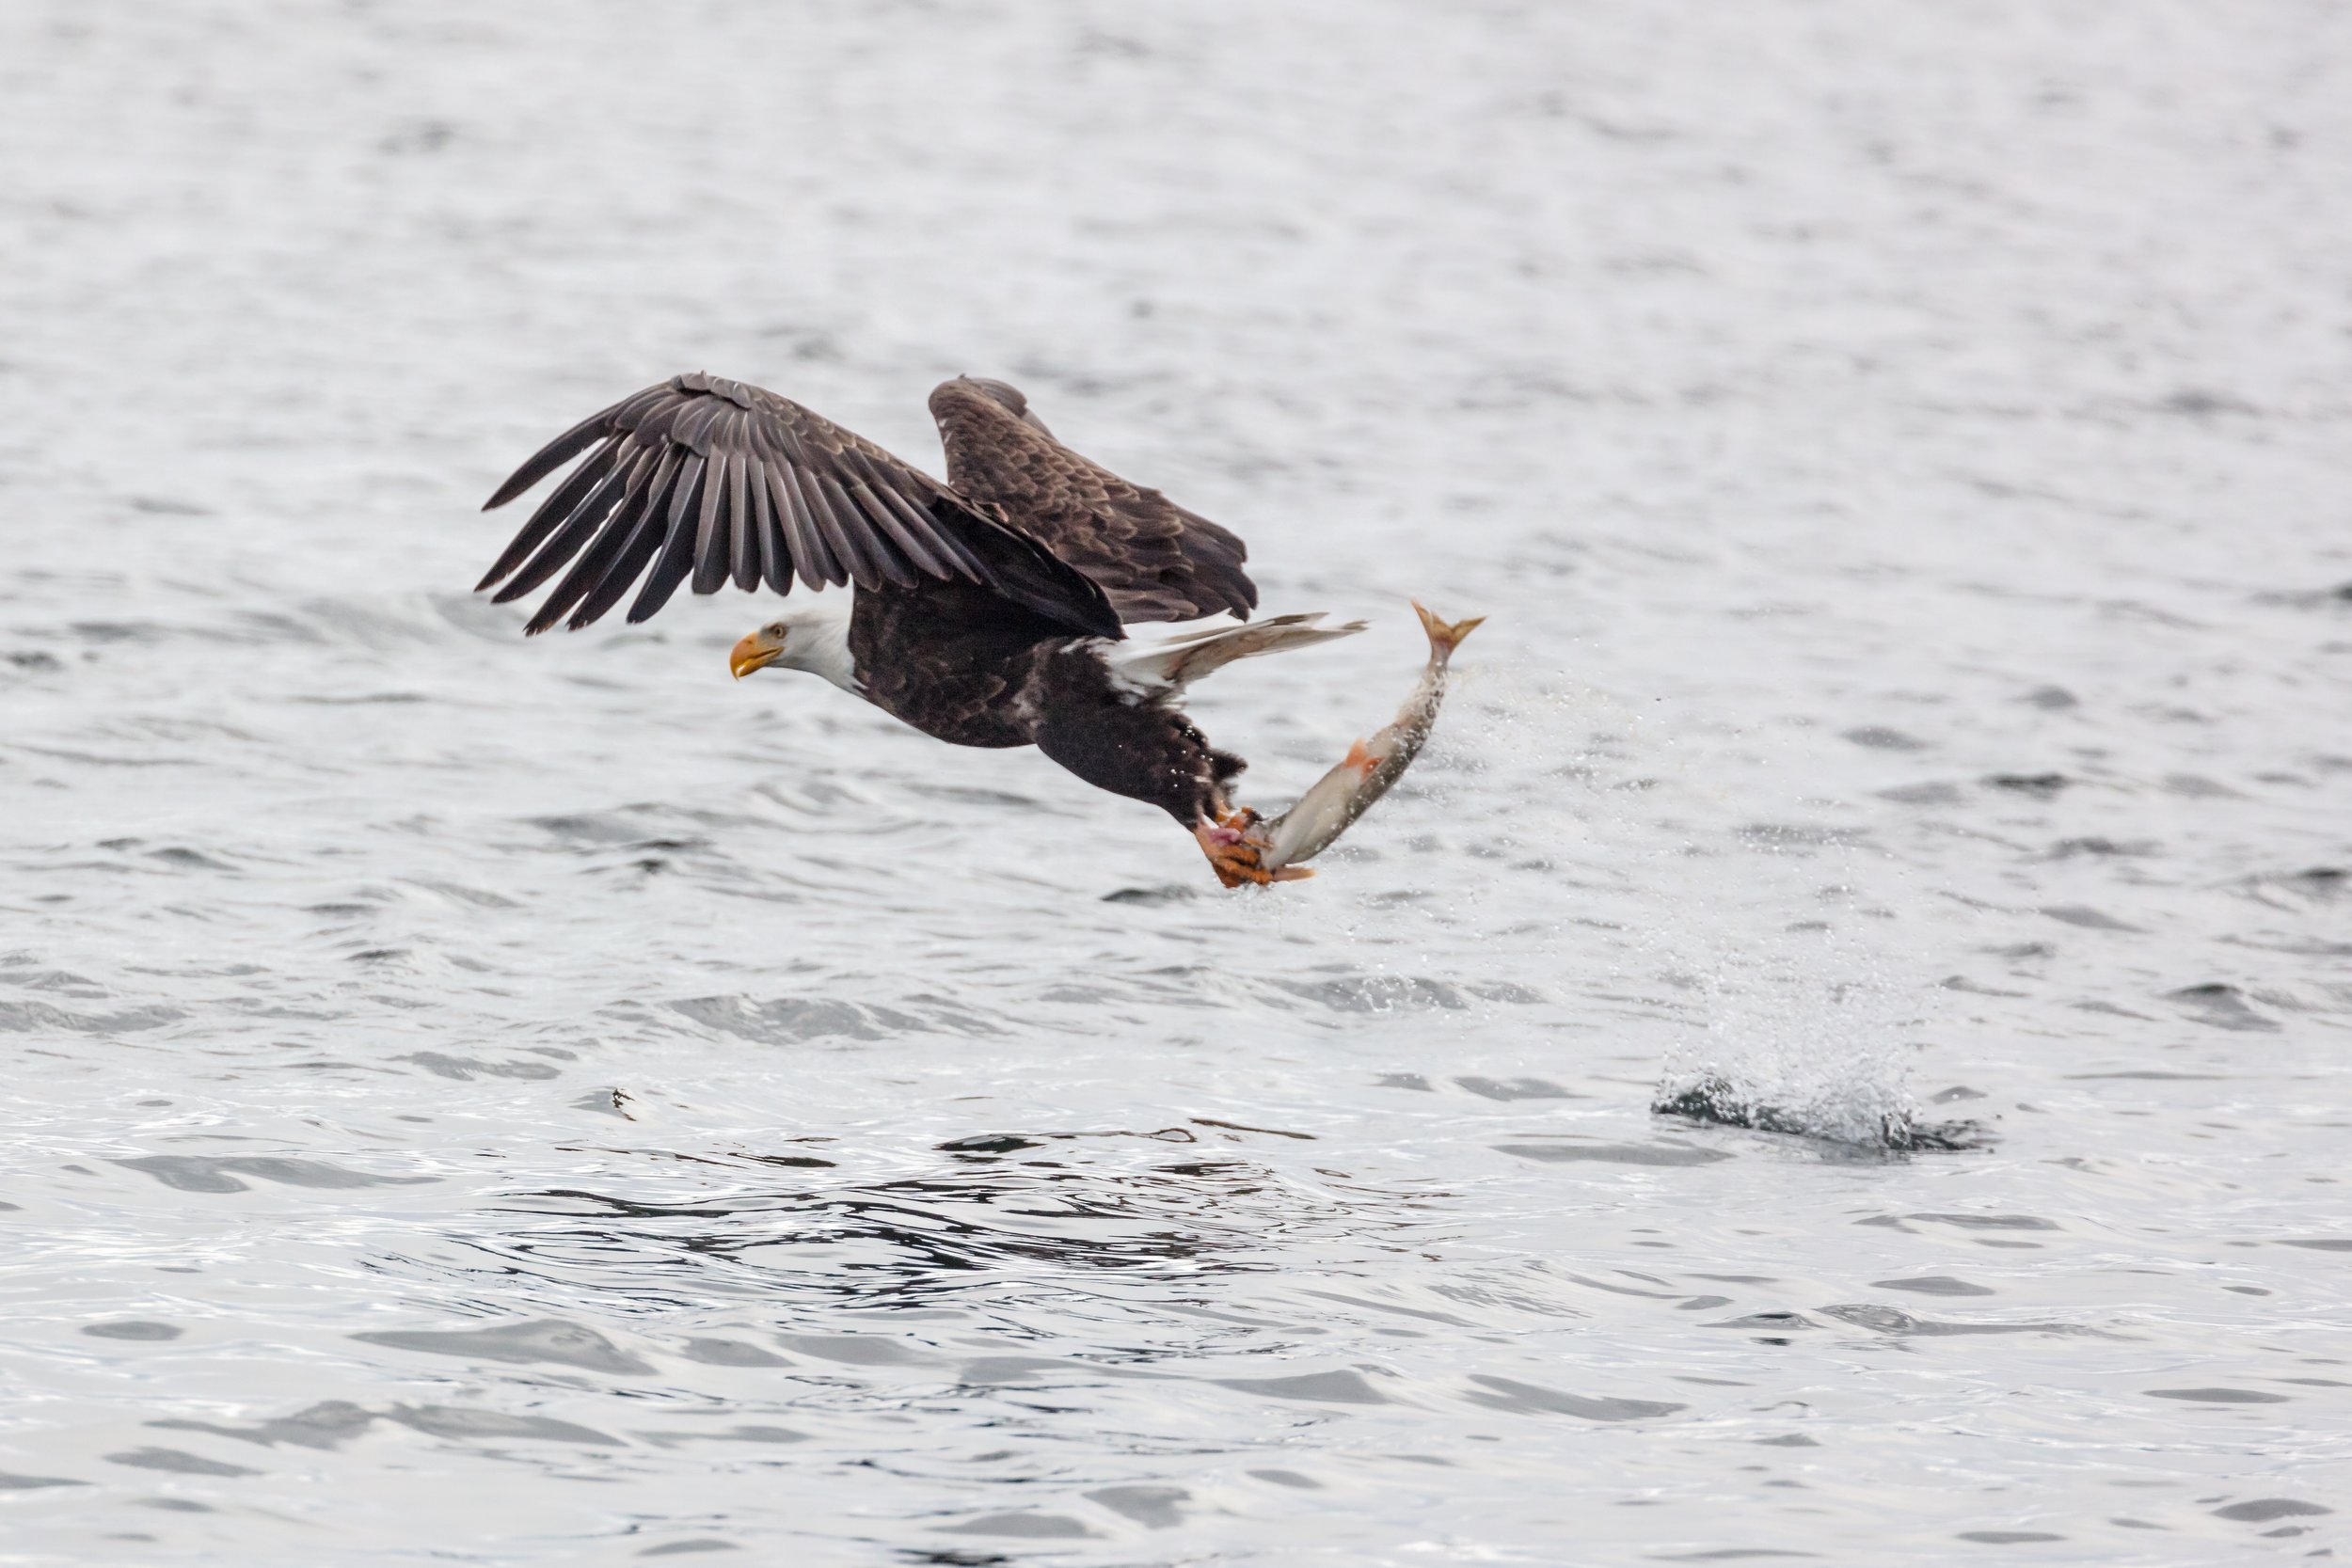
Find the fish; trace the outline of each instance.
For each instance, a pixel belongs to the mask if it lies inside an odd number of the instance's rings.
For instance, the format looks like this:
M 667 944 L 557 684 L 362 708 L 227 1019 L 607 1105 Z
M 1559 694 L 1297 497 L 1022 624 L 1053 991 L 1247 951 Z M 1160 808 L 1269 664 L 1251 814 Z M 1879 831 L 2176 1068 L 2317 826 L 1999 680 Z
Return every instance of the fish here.
M 1369 738 L 1354 741 L 1344 758 L 1307 790 L 1291 807 L 1270 819 L 1246 810 L 1221 826 L 1234 840 L 1227 856 L 1216 858 L 1216 870 L 1228 886 L 1303 879 L 1316 874 L 1300 863 L 1326 850 L 1395 784 L 1416 758 L 1432 731 L 1446 691 L 1450 659 L 1464 639 L 1484 621 L 1483 615 L 1448 624 L 1416 601 L 1412 602 L 1429 641 L 1429 656 L 1419 681 L 1392 721 Z

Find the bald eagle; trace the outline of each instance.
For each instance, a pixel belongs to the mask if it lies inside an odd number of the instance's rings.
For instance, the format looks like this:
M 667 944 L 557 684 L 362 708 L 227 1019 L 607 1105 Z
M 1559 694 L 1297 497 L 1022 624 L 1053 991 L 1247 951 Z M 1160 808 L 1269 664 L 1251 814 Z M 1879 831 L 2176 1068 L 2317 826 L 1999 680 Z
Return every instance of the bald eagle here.
M 511 602 L 564 573 L 525 630 L 587 626 L 637 587 L 626 619 L 642 623 L 690 580 L 693 593 L 850 584 L 850 598 L 792 608 L 741 640 L 730 657 L 737 678 L 771 667 L 813 672 L 925 734 L 957 745 L 999 748 L 1031 745 L 1089 784 L 1159 807 L 1190 831 L 1226 886 L 1308 874 L 1264 863 L 1254 815 L 1229 799 L 1244 761 L 1212 746 L 1179 706 L 1185 684 L 1234 659 L 1349 635 L 1363 623 L 1324 626 L 1319 613 L 1248 623 L 1259 594 L 1244 569 L 1247 548 L 1234 533 L 1108 471 L 1060 443 L 1009 384 L 963 376 L 938 386 L 929 400 L 946 451 L 946 484 L 796 403 L 749 384 L 691 372 L 617 402 L 548 443 L 494 492 L 484 510 L 504 506 L 584 451 L 587 455 L 539 506 L 476 587 Z M 1151 641 L 1128 637 L 1131 624 L 1206 622 Z

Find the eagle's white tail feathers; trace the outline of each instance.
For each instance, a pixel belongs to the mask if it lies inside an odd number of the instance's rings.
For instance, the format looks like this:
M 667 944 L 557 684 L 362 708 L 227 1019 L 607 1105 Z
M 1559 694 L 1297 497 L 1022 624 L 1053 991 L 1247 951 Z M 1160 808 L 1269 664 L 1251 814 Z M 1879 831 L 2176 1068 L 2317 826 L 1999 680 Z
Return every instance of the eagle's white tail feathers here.
M 1272 617 L 1253 623 L 1231 622 L 1189 630 L 1149 643 L 1137 641 L 1118 646 L 1112 657 L 1119 673 L 1139 682 L 1179 689 L 1234 660 L 1336 640 L 1366 629 L 1366 623 L 1358 619 L 1333 626 L 1321 626 L 1325 611 Z

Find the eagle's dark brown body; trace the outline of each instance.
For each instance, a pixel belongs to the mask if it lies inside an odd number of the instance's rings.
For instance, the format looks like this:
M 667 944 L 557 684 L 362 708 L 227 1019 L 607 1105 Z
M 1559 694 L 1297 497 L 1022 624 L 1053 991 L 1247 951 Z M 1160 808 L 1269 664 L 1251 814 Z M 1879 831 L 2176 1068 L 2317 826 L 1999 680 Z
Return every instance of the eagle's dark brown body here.
M 1186 827 L 1228 811 L 1224 791 L 1247 764 L 1213 748 L 1172 702 L 1145 700 L 1115 680 L 1096 643 L 1025 612 L 1006 613 L 1003 603 L 968 585 L 940 582 L 896 594 L 859 594 L 854 598 L 848 638 L 862 696 L 908 724 L 947 743 L 993 749 L 1035 744 L 1053 760 L 1096 787 L 1160 806 Z

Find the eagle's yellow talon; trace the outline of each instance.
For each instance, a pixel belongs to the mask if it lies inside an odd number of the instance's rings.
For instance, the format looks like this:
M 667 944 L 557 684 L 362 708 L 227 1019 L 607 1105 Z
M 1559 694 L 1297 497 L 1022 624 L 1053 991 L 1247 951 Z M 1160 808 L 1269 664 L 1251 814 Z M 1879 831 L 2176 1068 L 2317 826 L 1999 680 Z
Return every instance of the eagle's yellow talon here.
M 1230 888 L 1247 884 L 1264 885 L 1280 878 L 1280 873 L 1269 871 L 1263 863 L 1263 841 L 1256 830 L 1260 816 L 1253 810 L 1242 807 L 1214 821 L 1204 820 L 1195 827 L 1196 838 L 1223 886 Z

